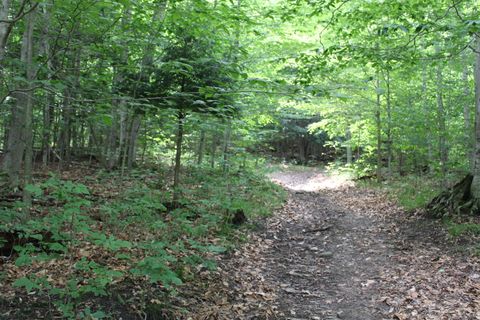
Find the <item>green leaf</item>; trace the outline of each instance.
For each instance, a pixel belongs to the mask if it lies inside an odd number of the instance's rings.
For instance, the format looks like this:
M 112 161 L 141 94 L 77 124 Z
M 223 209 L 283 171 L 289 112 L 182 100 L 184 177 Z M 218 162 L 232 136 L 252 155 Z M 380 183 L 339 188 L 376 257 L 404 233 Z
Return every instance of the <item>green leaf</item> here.
M 25 187 L 25 190 L 32 194 L 32 195 L 36 197 L 41 197 L 39 196 L 43 195 L 43 191 L 40 186 L 31 184 L 27 184 Z
M 107 317 L 107 315 L 102 311 L 98 311 L 94 313 L 92 313 L 89 315 L 95 319 L 102 319 Z
M 30 255 L 26 254 L 21 254 L 15 261 L 15 265 L 20 267 L 23 266 L 31 265 L 32 263 L 32 259 Z
M 207 251 L 214 253 L 223 253 L 227 251 L 227 249 L 225 247 L 213 245 L 210 245 L 206 247 Z
M 34 289 L 38 289 L 39 288 L 38 284 L 34 282 L 30 279 L 26 277 L 24 277 L 17 279 L 13 284 L 14 287 L 23 287 L 29 292 L 30 292 Z

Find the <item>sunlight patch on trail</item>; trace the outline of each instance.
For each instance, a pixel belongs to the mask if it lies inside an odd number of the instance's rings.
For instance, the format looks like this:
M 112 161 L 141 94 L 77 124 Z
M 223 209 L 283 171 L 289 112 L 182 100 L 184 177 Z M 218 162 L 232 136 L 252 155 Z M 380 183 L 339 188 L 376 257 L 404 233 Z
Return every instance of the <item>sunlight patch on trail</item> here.
M 330 175 L 322 171 L 314 170 L 316 171 L 296 172 L 281 171 L 273 173 L 269 175 L 272 180 L 273 181 L 282 185 L 291 190 L 296 191 L 314 192 L 322 190 L 336 190 L 354 186 L 354 182 L 345 176 L 335 175 Z

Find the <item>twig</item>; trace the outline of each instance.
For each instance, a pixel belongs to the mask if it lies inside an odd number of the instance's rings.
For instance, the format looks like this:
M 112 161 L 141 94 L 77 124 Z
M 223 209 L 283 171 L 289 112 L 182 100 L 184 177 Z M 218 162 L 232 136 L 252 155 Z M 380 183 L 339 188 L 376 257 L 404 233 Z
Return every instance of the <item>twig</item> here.
M 333 226 L 331 225 L 327 226 L 326 226 L 313 229 L 309 230 L 306 230 L 302 232 L 304 233 L 309 233 L 322 232 L 330 230 Z

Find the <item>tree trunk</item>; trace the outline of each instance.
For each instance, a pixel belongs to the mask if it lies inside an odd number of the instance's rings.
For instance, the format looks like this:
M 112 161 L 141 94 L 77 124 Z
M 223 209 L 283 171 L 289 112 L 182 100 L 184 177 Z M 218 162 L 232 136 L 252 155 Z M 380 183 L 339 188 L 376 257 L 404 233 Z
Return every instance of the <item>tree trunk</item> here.
M 216 153 L 218 140 L 216 132 L 212 132 L 212 138 L 210 154 L 210 165 L 213 170 L 215 167 Z
M 434 217 L 443 217 L 451 214 L 460 213 L 467 213 L 480 214 L 480 36 L 476 34 L 475 65 L 474 73 L 475 85 L 475 138 L 474 167 L 471 175 L 467 175 L 464 179 L 451 188 L 443 192 L 432 200 L 427 206 L 427 212 Z
M 136 160 L 137 140 L 140 129 L 142 117 L 138 114 L 134 114 L 136 115 L 133 115 L 132 123 L 130 127 L 128 150 L 127 167 L 128 170 L 131 170 Z
M 106 139 L 105 150 L 105 158 L 106 169 L 111 170 L 123 160 L 122 155 L 126 134 L 125 124 L 127 111 L 126 108 L 126 101 L 121 95 L 120 88 L 125 78 L 125 69 L 128 64 L 129 53 L 128 42 L 122 40 L 122 46 L 125 48 L 120 55 L 119 60 L 114 62 L 113 68 L 114 72 L 112 84 L 112 92 L 115 97 L 112 100 L 111 123 L 108 129 L 108 138 Z M 123 13 L 121 24 L 123 30 L 127 29 L 131 19 L 131 9 L 126 7 Z
M 0 22 L 0 65 L 1 65 L 5 56 L 5 54 L 8 38 L 10 34 L 12 28 L 12 24 L 7 22 Z M 11 0 L 1 0 L 0 3 L 0 20 L 8 20 L 9 18 L 9 14 L 10 10 Z
M 476 200 L 480 199 L 480 37 L 477 33 L 476 37 L 475 66 L 474 72 L 475 86 L 475 142 L 474 159 L 473 178 L 471 190 L 472 195 Z
M 25 131 L 24 135 L 25 139 L 25 149 L 24 172 L 24 184 L 27 185 L 32 183 L 33 155 L 33 97 L 34 93 L 31 86 L 29 85 L 27 96 L 25 102 Z M 33 35 L 35 19 L 34 13 L 33 12 L 28 15 L 27 19 L 23 45 L 25 46 L 22 51 L 24 50 L 24 60 L 26 71 L 27 81 L 30 85 L 34 78 L 35 71 L 33 68 Z M 31 195 L 27 188 L 23 188 L 23 199 L 28 208 L 31 206 Z
M 28 17 L 23 36 L 21 51 L 21 59 L 25 68 L 22 72 L 26 79 L 26 84 L 19 87 L 12 95 L 16 100 L 16 104 L 12 109 L 12 114 L 4 160 L 3 164 L 4 170 L 8 173 L 10 186 L 14 189 L 20 187 L 20 173 L 26 150 L 27 152 L 26 176 L 27 184 L 30 179 L 31 173 L 33 146 L 31 145 L 33 132 L 32 123 L 32 91 L 31 84 L 34 74 L 32 63 L 33 37 L 33 32 L 34 18 L 32 13 Z
M 423 68 L 422 85 L 423 108 L 424 113 L 425 121 L 425 128 L 430 127 L 431 120 L 429 116 L 430 114 L 428 109 L 427 88 L 427 72 L 426 65 L 425 63 Z M 430 130 L 427 130 L 426 139 L 427 155 L 428 169 L 430 174 L 433 173 L 433 156 L 431 138 L 431 134 Z
M 381 174 L 382 166 L 382 139 L 381 134 L 382 136 L 381 117 L 381 97 L 380 92 L 377 92 L 376 110 L 375 115 L 376 120 L 377 142 L 377 160 L 376 177 L 378 182 L 382 181 L 382 172 Z M 377 77 L 377 91 L 379 91 L 380 87 L 380 80 L 378 76 Z
M 393 148 L 392 131 L 392 115 L 391 94 L 390 85 L 391 83 L 390 72 L 387 68 L 386 75 L 386 104 L 387 122 L 386 126 L 387 144 L 387 161 L 388 175 L 391 176 L 392 174 L 392 167 L 393 153 L 392 146 Z
M 347 126 L 346 133 L 346 151 L 347 161 L 347 165 L 351 165 L 352 163 L 352 157 L 353 159 L 352 152 L 351 141 L 352 137 L 351 135 L 350 126 Z
M 469 103 L 465 103 L 463 111 L 464 117 L 464 137 L 466 144 L 466 153 L 468 156 L 469 170 L 472 171 L 474 164 L 473 146 L 474 142 L 472 138 L 471 118 L 470 113 L 471 107 Z M 462 77 L 464 84 L 464 95 L 467 100 L 470 95 L 469 81 L 468 80 L 469 70 L 467 66 L 465 66 Z
M 180 198 L 180 191 L 179 189 L 181 181 L 180 178 L 181 163 L 182 149 L 183 138 L 184 132 L 184 125 L 185 115 L 180 109 L 177 114 L 177 118 L 178 122 L 177 126 L 176 149 L 174 169 L 173 193 L 173 202 L 172 200 L 174 206 L 178 206 L 178 202 Z
M 439 146 L 440 164 L 442 176 L 442 182 L 443 186 L 446 186 L 447 163 L 448 159 L 448 153 L 446 143 L 446 125 L 444 105 L 443 94 L 443 74 L 442 65 L 439 64 L 437 67 L 437 92 L 436 96 L 437 100 L 437 115 L 438 119 L 439 139 Z
M 121 151 L 117 153 L 118 149 L 117 148 L 117 141 L 118 131 L 122 132 L 122 123 L 119 119 L 119 110 L 115 108 L 112 108 L 111 113 L 111 122 L 110 126 L 109 126 L 104 148 L 104 165 L 107 170 L 112 170 L 118 162 L 120 158 Z M 118 124 L 120 124 L 120 129 L 118 128 Z
M 204 152 L 205 138 L 205 131 L 203 128 L 200 132 L 199 145 L 198 144 L 197 159 L 197 165 L 201 165 L 203 161 Z
M 223 157 L 223 173 L 228 173 L 230 164 L 229 163 L 229 154 L 230 150 L 229 149 L 230 145 L 231 133 L 231 119 L 227 119 L 227 125 L 224 132 L 224 136 Z
M 59 140 L 58 144 L 61 164 L 66 163 L 68 164 L 71 160 L 71 151 L 72 125 L 75 114 L 75 110 L 73 108 L 73 101 L 75 94 L 75 90 L 79 87 L 80 75 L 81 49 L 77 48 L 72 54 L 70 59 L 71 67 L 73 71 L 73 80 L 70 84 L 64 91 L 64 95 L 62 109 L 62 124 L 60 128 Z
M 471 175 L 467 175 L 464 179 L 451 188 L 443 192 L 433 199 L 426 207 L 427 212 L 433 217 L 440 218 L 453 214 L 470 213 L 478 210 L 477 205 L 478 205 L 475 201 L 471 201 L 471 196 L 470 189 L 471 191 L 473 177 Z

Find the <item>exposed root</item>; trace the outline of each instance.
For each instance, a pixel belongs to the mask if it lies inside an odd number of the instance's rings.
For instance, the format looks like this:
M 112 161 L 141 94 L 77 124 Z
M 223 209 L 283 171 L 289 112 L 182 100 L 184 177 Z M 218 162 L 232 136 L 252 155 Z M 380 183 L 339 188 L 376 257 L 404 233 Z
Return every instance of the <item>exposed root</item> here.
M 472 198 L 471 193 L 471 187 L 473 176 L 469 174 L 459 182 L 452 187 L 442 192 L 436 197 L 426 206 L 426 210 L 429 215 L 436 218 L 441 218 L 454 215 L 463 214 L 479 214 L 480 203 L 479 199 Z

